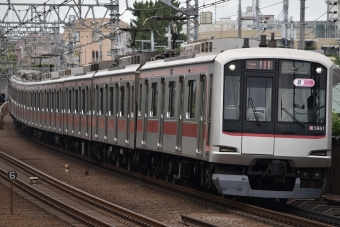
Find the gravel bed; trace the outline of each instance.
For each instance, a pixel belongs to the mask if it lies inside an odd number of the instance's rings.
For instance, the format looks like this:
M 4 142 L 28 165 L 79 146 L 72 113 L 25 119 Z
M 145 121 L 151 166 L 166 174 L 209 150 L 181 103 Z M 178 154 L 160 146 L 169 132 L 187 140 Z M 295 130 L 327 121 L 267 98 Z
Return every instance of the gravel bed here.
M 105 171 L 95 168 L 89 164 L 70 159 L 63 155 L 51 152 L 46 148 L 35 144 L 28 139 L 19 131 L 15 128 L 12 118 L 8 116 L 5 119 L 4 130 L 0 130 L 0 150 L 52 176 L 73 186 L 99 197 L 116 204 L 167 224 L 171 226 L 184 226 L 180 221 L 180 215 L 183 214 L 206 221 L 211 222 L 219 226 L 271 226 L 246 217 L 231 213 L 222 213 L 177 197 L 161 192 L 152 187 L 146 186 L 135 181 L 131 181 Z M 21 207 L 20 214 L 9 215 L 8 202 L 5 198 L 8 196 L 9 190 L 3 190 L 4 186 L 0 184 L 0 196 L 1 200 L 0 205 L 0 226 L 26 226 L 21 223 L 27 224 L 27 226 L 65 226 L 65 223 L 59 222 L 53 216 L 49 215 L 41 209 L 33 206 L 29 201 L 19 201 L 26 205 Z M 65 164 L 69 164 L 69 170 L 65 173 Z M 89 169 L 89 175 L 85 177 L 85 169 Z M 29 218 L 33 215 L 39 215 L 40 218 Z

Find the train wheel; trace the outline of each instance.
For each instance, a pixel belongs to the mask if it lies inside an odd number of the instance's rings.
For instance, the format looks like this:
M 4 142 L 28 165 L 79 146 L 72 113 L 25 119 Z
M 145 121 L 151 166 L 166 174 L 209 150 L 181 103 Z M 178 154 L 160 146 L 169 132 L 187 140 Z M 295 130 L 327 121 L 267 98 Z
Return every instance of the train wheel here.
M 146 174 L 148 177 L 151 177 L 152 171 L 151 169 L 147 169 Z
M 171 177 L 167 172 L 165 175 L 165 180 L 166 182 L 170 182 L 171 181 Z
M 283 198 L 279 198 L 279 202 L 282 204 L 286 204 L 288 200 L 289 199 Z

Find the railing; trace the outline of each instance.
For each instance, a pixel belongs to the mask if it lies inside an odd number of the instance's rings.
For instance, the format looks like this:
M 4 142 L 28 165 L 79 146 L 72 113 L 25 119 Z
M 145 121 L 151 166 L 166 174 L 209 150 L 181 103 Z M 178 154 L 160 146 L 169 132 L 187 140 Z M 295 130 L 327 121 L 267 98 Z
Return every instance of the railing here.
M 9 114 L 9 102 L 5 102 L 0 108 L 0 130 L 3 130 L 3 120 L 5 116 Z

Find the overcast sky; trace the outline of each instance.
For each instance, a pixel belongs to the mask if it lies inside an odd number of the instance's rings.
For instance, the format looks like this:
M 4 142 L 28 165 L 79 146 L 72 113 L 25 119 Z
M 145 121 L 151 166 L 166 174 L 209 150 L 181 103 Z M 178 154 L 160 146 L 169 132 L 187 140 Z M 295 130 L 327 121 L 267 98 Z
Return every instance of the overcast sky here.
M 213 14 L 213 20 L 216 18 L 217 21 L 224 17 L 232 17 L 232 19 L 237 19 L 238 0 L 227 0 L 224 4 L 219 4 L 215 7 L 206 8 L 200 11 L 211 11 Z M 305 0 L 306 9 L 305 18 L 311 21 L 315 20 L 319 18 L 318 20 L 326 20 L 327 4 L 326 6 L 325 0 Z M 277 20 L 283 8 L 282 0 L 260 0 L 260 7 L 262 14 L 267 14 L 274 15 Z M 119 0 L 119 10 L 122 15 L 121 20 L 129 22 L 132 16 L 132 14 L 128 11 L 126 11 L 126 3 L 132 8 L 133 2 L 132 0 Z M 292 16 L 294 21 L 299 21 L 300 17 L 300 0 L 289 0 L 289 16 Z M 48 3 L 59 4 L 63 2 L 63 0 L 34 0 L 35 3 L 43 3 L 47 1 Z M 246 12 L 246 7 L 252 5 L 252 0 L 242 0 L 242 12 Z M 200 6 L 214 2 L 219 0 L 199 0 L 199 6 Z M 6 11 L 7 7 L 5 6 L 1 6 L 0 15 L 0 19 L 2 20 Z M 22 3 L 29 4 L 30 1 L 26 0 L 11 0 L 10 3 Z M 101 5 L 110 3 L 110 0 L 98 0 Z M 81 0 L 85 3 L 95 3 L 97 0 Z M 106 9 L 105 10 L 104 6 L 102 12 L 96 12 L 97 17 L 100 17 Z M 9 14 L 9 19 L 15 18 L 12 10 Z M 185 7 L 185 0 L 180 0 L 180 2 L 183 2 L 182 7 Z M 3 3 L 7 3 L 7 0 L 0 0 Z M 21 7 L 15 7 L 18 9 L 24 9 Z M 283 16 L 278 19 L 282 20 Z M 78 0 L 73 1 L 78 2 Z M 323 16 L 320 18 L 318 17 Z

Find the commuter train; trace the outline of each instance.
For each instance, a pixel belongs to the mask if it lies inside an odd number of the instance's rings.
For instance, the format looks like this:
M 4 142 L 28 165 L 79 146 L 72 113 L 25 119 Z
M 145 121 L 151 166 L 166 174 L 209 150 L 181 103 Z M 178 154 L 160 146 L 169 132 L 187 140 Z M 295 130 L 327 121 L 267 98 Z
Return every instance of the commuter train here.
M 108 163 L 174 183 L 186 183 L 214 189 L 223 195 L 287 199 L 292 198 L 319 198 L 325 186 L 327 173 L 331 164 L 332 62 L 322 54 L 299 50 L 279 48 L 245 48 L 225 47 L 229 42 L 216 39 L 198 42 L 181 47 L 180 55 L 158 56 L 145 60 L 141 54 L 120 58 L 119 63 L 106 67 L 95 64 L 49 73 L 42 73 L 34 71 L 21 71 L 10 79 L 10 111 L 18 127 L 28 135 L 58 147 Z

